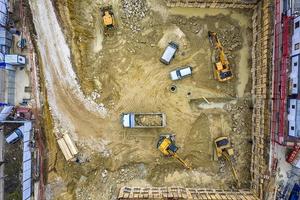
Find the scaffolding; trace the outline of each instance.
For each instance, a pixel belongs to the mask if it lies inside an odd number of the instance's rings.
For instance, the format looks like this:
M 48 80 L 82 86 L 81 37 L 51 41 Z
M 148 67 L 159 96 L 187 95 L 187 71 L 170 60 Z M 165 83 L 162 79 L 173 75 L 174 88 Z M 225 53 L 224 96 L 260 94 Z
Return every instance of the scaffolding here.
M 290 27 L 292 16 L 282 15 L 280 4 L 280 0 L 275 0 L 275 16 L 274 39 L 274 55 L 273 80 L 272 110 L 271 135 L 273 146 L 275 142 L 282 145 L 285 144 L 286 132 L 287 106 L 288 86 L 288 66 L 290 62 L 290 40 L 291 36 Z
M 281 15 L 280 4 L 280 0 L 276 0 L 275 3 L 275 14 L 274 12 L 275 17 L 274 38 L 274 58 L 273 63 L 274 61 L 273 74 L 273 84 L 272 105 L 272 115 L 271 134 L 272 146 L 274 146 L 276 141 L 277 142 L 281 143 L 280 142 L 278 134 L 279 128 L 279 123 L 278 125 L 279 120 L 279 116 L 280 104 L 279 100 L 280 98 L 280 87 L 279 83 L 280 79 L 281 55 L 280 47 L 281 39 Z

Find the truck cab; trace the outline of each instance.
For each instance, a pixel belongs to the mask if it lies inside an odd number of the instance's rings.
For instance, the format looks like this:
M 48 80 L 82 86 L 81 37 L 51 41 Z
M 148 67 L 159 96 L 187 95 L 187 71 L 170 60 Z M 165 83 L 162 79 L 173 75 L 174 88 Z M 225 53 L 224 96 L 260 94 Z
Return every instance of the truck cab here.
M 124 128 L 130 128 L 131 126 L 131 120 L 132 122 L 131 117 L 132 116 L 131 113 L 125 113 L 123 114 L 121 120 L 122 118 L 122 124 Z

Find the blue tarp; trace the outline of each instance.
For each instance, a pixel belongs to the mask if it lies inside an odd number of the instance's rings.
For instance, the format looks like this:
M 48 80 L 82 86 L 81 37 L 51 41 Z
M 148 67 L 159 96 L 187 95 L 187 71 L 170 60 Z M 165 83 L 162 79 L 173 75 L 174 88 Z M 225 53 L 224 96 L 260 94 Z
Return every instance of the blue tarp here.
M 300 186 L 297 184 L 295 184 L 292 191 L 291 192 L 289 199 L 290 200 L 299 200 L 300 194 L 299 196 L 300 192 Z

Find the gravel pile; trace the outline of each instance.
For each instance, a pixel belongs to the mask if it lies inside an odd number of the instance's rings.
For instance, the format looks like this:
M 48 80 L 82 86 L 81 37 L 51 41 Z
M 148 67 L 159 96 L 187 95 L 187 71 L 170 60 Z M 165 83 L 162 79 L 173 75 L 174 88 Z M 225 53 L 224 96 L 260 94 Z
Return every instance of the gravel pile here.
M 148 14 L 149 10 L 149 8 L 146 1 L 144 0 L 122 0 L 121 3 L 122 3 L 123 13 L 124 13 L 122 18 L 123 18 L 124 25 L 131 29 L 134 32 L 139 32 L 141 29 L 140 21 Z

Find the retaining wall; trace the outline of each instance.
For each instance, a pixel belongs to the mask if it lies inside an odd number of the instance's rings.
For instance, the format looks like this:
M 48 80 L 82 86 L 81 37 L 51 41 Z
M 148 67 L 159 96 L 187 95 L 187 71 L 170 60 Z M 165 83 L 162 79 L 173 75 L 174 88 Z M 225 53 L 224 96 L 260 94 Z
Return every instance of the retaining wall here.
M 252 64 L 251 71 L 253 83 L 252 88 L 253 103 L 252 128 L 252 135 L 253 143 L 252 147 L 251 174 L 251 192 L 241 193 L 241 191 L 236 191 L 236 194 L 232 191 L 227 191 L 210 189 L 205 189 L 199 193 L 198 189 L 194 189 L 199 197 L 195 199 L 211 199 L 207 192 L 213 192 L 213 199 L 231 199 L 229 197 L 233 197 L 236 199 L 256 199 L 257 196 L 260 199 L 265 199 L 267 194 L 265 190 L 266 186 L 268 183 L 268 174 L 269 176 L 268 166 L 270 146 L 270 127 L 269 122 L 270 118 L 269 107 L 269 101 L 271 85 L 270 85 L 272 66 L 272 50 L 273 12 L 273 1 L 271 0 L 252 1 L 230 0 L 165 0 L 168 6 L 173 7 L 189 7 L 212 8 L 228 8 L 251 9 L 253 10 L 252 22 L 253 34 L 252 59 Z M 147 192 L 140 188 L 136 191 L 132 188 L 121 188 L 119 199 L 132 199 L 133 194 L 134 199 L 163 199 L 161 198 L 155 198 L 152 196 L 142 197 L 140 192 L 143 190 L 146 194 L 151 194 L 153 192 Z M 188 189 L 183 188 L 179 190 L 185 194 L 190 194 Z M 159 188 L 159 195 L 163 194 L 162 188 Z M 230 193 L 233 195 L 228 197 L 225 195 Z M 191 197 L 186 196 L 181 198 L 186 199 Z M 148 188 L 149 191 L 153 191 L 153 188 Z M 201 192 L 206 195 L 199 195 Z M 250 195 L 245 198 L 245 194 Z M 137 196 L 134 196 L 135 192 Z

